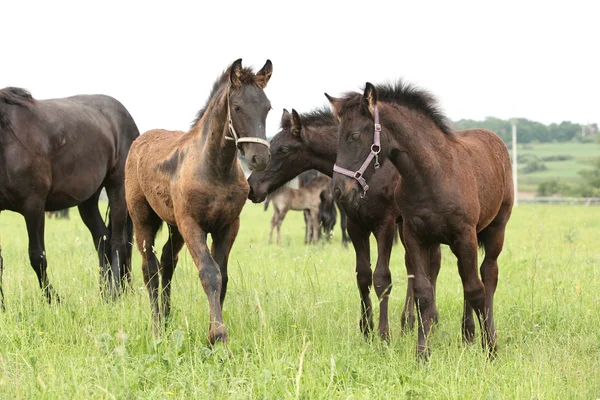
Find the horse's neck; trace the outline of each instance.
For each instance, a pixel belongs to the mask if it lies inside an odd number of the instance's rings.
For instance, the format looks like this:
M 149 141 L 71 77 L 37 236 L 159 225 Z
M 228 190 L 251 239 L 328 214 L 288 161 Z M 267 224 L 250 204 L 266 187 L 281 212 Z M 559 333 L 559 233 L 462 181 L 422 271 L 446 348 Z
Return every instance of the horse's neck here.
M 337 125 L 328 125 L 313 129 L 308 137 L 310 152 L 311 150 L 311 162 L 315 169 L 331 178 L 333 174 L 333 168 L 337 155 L 337 137 L 336 133 L 337 129 Z
M 444 160 L 448 160 L 448 141 L 443 132 L 433 124 L 414 124 L 404 123 L 402 129 L 398 129 L 393 132 L 386 132 L 392 150 L 390 154 L 390 160 L 396 167 L 402 177 L 403 185 L 420 187 L 426 190 L 431 184 L 441 179 L 440 171 L 444 166 Z
M 202 162 L 207 166 L 214 169 L 220 174 L 228 174 L 237 164 L 237 150 L 234 141 L 224 139 L 228 134 L 228 118 L 225 94 L 207 109 L 204 115 L 190 131 L 189 136 L 193 139 L 194 147 L 199 147 Z

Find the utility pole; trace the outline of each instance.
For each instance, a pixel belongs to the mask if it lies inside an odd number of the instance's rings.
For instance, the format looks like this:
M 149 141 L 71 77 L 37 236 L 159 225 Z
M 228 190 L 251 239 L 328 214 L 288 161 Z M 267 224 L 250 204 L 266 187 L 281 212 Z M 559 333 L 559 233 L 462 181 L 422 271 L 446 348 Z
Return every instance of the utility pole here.
M 514 206 L 518 205 L 518 183 L 517 176 L 518 172 L 517 167 L 517 133 L 516 120 L 514 117 L 511 121 L 512 125 L 512 164 L 514 195 Z

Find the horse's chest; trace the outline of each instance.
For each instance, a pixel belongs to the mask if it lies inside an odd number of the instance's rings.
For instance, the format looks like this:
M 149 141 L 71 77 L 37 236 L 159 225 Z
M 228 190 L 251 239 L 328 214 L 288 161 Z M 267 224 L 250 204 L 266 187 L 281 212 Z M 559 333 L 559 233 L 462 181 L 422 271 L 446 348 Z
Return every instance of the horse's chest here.
M 181 206 L 185 208 L 184 212 L 192 214 L 206 230 L 210 231 L 219 226 L 228 224 L 238 218 L 242 210 L 248 195 L 249 190 L 247 185 L 215 185 L 198 187 L 185 195 L 185 202 Z

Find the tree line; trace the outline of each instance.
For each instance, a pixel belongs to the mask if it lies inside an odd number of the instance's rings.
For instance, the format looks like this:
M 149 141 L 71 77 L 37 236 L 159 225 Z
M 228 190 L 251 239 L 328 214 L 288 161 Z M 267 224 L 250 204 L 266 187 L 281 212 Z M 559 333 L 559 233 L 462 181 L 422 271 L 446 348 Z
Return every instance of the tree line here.
M 575 123 L 568 121 L 546 125 L 542 123 L 524 118 L 516 118 L 518 137 L 518 142 L 521 143 L 541 142 L 539 143 L 556 142 L 577 141 L 594 143 L 599 131 L 598 123 L 584 125 Z M 512 140 L 512 125 L 511 120 L 506 120 L 494 117 L 488 117 L 483 120 L 462 119 L 453 122 L 453 129 L 460 130 L 479 128 L 484 128 L 492 131 L 498 134 L 505 143 L 509 144 Z

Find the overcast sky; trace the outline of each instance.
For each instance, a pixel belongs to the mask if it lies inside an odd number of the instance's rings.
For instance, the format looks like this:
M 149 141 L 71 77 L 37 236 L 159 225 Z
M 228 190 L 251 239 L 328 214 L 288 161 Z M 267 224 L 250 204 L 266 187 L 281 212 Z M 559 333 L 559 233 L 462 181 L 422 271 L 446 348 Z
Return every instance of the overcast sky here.
M 335 96 L 362 87 L 365 81 L 376 83 L 403 78 L 434 92 L 450 119 L 522 116 L 546 123 L 568 120 L 580 123 L 600 121 L 600 2 L 551 1 L 455 1 L 340 1 L 174 1 L 49 1 L 1 0 L 0 87 L 17 86 L 28 88 L 37 99 L 101 92 L 119 99 L 130 111 L 142 132 L 154 128 L 187 129 L 197 110 L 203 106 L 216 77 L 237 57 L 258 70 L 269 57 L 275 68 L 266 92 L 274 108 L 268 119 L 268 136 L 275 134 L 283 107 L 303 112 L 327 103 L 323 91 Z

